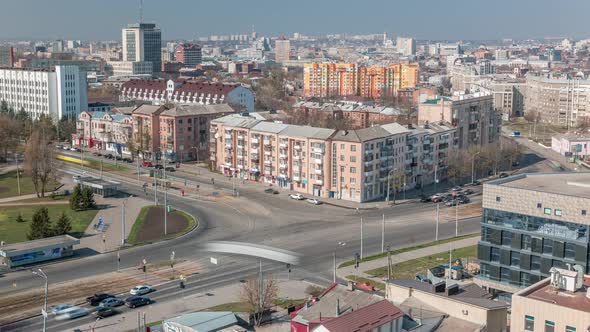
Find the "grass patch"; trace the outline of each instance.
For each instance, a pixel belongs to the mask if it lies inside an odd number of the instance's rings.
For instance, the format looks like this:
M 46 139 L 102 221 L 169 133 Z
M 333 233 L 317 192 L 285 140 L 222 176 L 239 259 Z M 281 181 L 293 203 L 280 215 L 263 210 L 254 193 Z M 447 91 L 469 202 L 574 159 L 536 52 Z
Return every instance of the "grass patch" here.
M 2 198 L 18 196 L 18 190 L 17 175 L 16 170 L 0 174 L 0 198 Z M 20 181 L 21 195 L 35 194 L 34 186 L 30 176 L 26 175 L 21 168 L 20 177 Z M 50 192 L 55 190 L 60 184 L 59 182 L 50 179 L 46 186 L 46 192 Z
M 280 307 L 284 309 L 286 309 L 291 306 L 297 305 L 305 302 L 307 300 L 303 299 L 292 299 L 282 298 L 278 298 L 274 303 L 275 305 Z
M 139 232 L 143 226 L 148 211 L 151 206 L 146 206 L 141 209 L 139 214 L 134 223 L 127 239 L 127 242 L 132 244 L 136 244 L 136 239 Z
M 460 240 L 473 237 L 480 236 L 480 233 L 472 233 L 474 234 L 469 234 L 451 238 L 431 242 L 409 247 L 399 249 L 391 251 L 391 255 L 395 255 L 410 251 L 424 248 L 441 244 L 443 244 Z M 385 257 L 387 257 L 387 252 L 381 253 L 365 257 L 360 262 L 365 262 Z M 342 263 L 337 268 L 342 268 L 356 264 L 354 260 L 350 260 Z
M 150 205 L 142 208 L 136 219 L 134 223 L 127 239 L 128 243 L 133 245 L 144 244 L 144 242 L 137 241 L 137 237 L 143 226 L 146 220 L 147 214 L 150 208 L 154 207 L 154 205 Z M 183 211 L 177 210 L 173 210 L 169 213 L 169 217 L 172 214 L 179 214 L 185 217 L 188 221 L 187 227 L 180 232 L 175 233 L 161 238 L 157 240 L 159 241 L 174 238 L 186 233 L 195 227 L 197 221 L 192 216 L 188 214 Z
M 30 228 L 33 212 L 41 206 L 3 206 L 0 210 L 0 240 L 12 243 L 27 241 L 27 234 Z M 71 235 L 79 237 L 86 229 L 88 225 L 94 218 L 99 210 L 72 211 L 68 205 L 52 205 L 47 207 L 52 223 L 55 224 L 63 211 L 70 219 L 72 227 Z M 16 222 L 16 219 L 19 212 L 26 221 L 22 223 Z
M 385 283 L 379 282 L 366 278 L 361 277 L 357 277 L 353 275 L 350 275 L 346 276 L 346 279 L 356 282 L 361 283 L 365 283 L 370 285 L 376 289 L 383 290 L 385 290 Z
M 393 265 L 392 269 L 393 279 L 414 279 L 417 274 L 426 274 L 427 269 L 438 265 L 448 263 L 449 257 L 449 253 L 447 252 L 437 254 L 423 257 L 406 261 Z M 477 245 L 454 249 L 452 253 L 453 260 L 460 258 L 464 260 L 468 258 L 477 258 Z M 365 271 L 365 273 L 373 276 L 382 278 L 387 277 L 387 266 L 376 269 Z M 463 261 L 464 265 L 467 262 Z
M 69 202 L 70 196 L 59 195 L 54 197 L 48 196 L 40 198 L 34 197 L 36 198 L 30 198 L 16 201 L 16 202 L 21 203 L 30 203 L 51 202 L 63 202 L 64 204 L 68 204 Z
M 202 310 L 203 311 L 218 311 L 243 312 L 247 312 L 249 311 L 249 307 L 246 303 L 242 302 L 229 302 L 231 303 L 227 303 L 215 306 Z

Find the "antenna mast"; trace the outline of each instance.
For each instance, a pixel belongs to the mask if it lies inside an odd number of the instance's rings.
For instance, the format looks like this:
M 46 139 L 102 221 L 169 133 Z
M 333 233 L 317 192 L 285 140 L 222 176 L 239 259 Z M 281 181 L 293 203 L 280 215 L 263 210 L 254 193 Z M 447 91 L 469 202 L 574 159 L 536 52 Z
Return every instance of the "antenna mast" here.
M 139 9 L 139 23 L 143 23 L 143 0 L 140 0 Z

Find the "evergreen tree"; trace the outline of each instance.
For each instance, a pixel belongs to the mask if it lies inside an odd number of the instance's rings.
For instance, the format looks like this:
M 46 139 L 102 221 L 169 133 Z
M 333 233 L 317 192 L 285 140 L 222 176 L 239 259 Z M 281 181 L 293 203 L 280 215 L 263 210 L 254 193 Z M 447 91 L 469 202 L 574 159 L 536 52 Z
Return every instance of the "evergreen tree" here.
M 70 220 L 63 210 L 53 230 L 53 235 L 56 236 L 61 235 L 65 235 L 71 232 L 72 228 Z
M 96 203 L 95 203 L 92 189 L 89 187 L 84 187 L 82 190 L 82 197 L 81 202 L 82 208 L 83 210 L 92 209 L 96 207 Z
M 51 221 L 49 217 L 47 207 L 41 207 L 35 211 L 32 218 L 32 222 L 30 226 L 30 230 L 27 236 L 29 240 L 41 239 L 47 237 L 52 236 Z
M 74 189 L 74 190 L 70 199 L 70 208 L 75 211 L 80 210 L 81 206 L 82 196 L 82 190 L 80 185 L 78 184 Z
M 26 222 L 20 213 L 19 213 L 16 219 L 17 224 L 18 223 L 21 223 Z

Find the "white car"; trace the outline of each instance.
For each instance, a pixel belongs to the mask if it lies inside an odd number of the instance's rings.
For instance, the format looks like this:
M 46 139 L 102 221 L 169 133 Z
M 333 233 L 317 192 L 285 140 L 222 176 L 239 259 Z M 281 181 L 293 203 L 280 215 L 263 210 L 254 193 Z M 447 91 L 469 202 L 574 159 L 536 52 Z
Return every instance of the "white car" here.
M 56 320 L 61 320 L 72 319 L 85 316 L 89 313 L 87 309 L 75 306 L 72 307 L 68 309 L 67 309 L 56 317 Z
M 302 194 L 291 194 L 288 196 L 292 199 L 299 200 L 303 200 L 304 198 Z
M 67 304 L 66 304 L 61 304 L 54 306 L 51 311 L 53 314 L 57 315 L 61 314 L 68 309 L 69 309 L 75 306 Z
M 149 287 L 151 286 L 144 285 L 140 285 L 131 289 L 130 292 L 131 295 L 142 295 L 147 294 L 153 291 L 153 288 Z
M 314 198 L 310 198 L 306 200 L 308 201 L 306 202 L 316 205 L 320 205 L 321 203 L 320 201 Z

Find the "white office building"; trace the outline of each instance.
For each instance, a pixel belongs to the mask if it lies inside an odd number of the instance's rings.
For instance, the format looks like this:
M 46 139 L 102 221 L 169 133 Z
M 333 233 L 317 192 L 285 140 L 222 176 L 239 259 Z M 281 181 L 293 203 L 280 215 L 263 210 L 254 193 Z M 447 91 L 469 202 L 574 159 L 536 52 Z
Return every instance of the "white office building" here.
M 140 61 L 107 61 L 106 68 L 110 75 L 114 77 L 136 77 L 151 78 L 153 73 L 153 66 L 152 62 Z
M 415 55 L 416 53 L 416 42 L 414 38 L 409 38 L 399 37 L 397 38 L 397 42 L 396 44 L 398 52 L 406 56 L 411 55 Z
M 162 45 L 161 38 L 161 31 L 155 24 L 145 23 L 138 24 L 130 24 L 122 30 L 123 61 L 141 62 L 152 62 L 154 72 L 155 71 L 161 71 L 161 57 L 162 59 L 161 49 Z
M 23 109 L 35 119 L 44 114 L 57 119 L 64 117 L 76 117 L 82 111 L 87 109 L 88 105 L 86 73 L 77 66 L 56 66 L 51 69 L 31 69 L 9 68 L 0 68 L 0 101 L 4 100 L 16 111 Z

